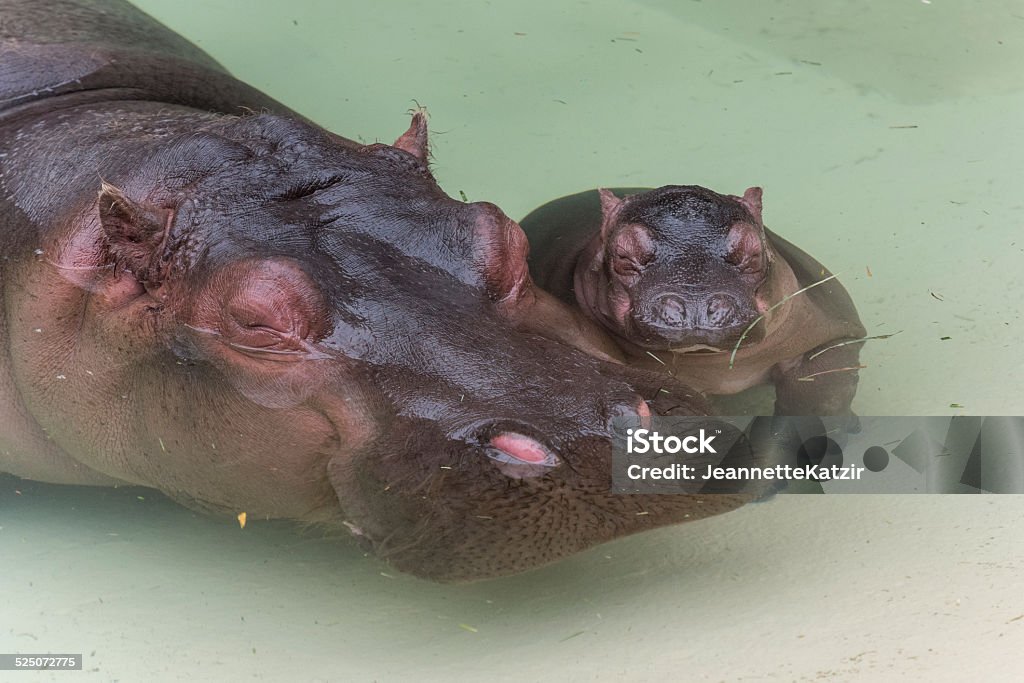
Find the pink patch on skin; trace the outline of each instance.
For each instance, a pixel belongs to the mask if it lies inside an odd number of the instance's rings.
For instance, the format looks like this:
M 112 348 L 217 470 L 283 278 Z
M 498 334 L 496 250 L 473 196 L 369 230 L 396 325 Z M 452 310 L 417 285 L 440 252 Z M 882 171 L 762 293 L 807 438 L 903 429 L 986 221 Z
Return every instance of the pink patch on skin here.
M 506 432 L 492 438 L 490 443 L 495 448 L 515 459 L 530 464 L 543 464 L 549 460 L 549 452 L 542 445 L 532 438 L 512 432 Z
M 645 429 L 649 428 L 651 424 L 651 412 L 647 402 L 641 399 L 639 403 L 636 411 L 640 418 L 641 427 Z

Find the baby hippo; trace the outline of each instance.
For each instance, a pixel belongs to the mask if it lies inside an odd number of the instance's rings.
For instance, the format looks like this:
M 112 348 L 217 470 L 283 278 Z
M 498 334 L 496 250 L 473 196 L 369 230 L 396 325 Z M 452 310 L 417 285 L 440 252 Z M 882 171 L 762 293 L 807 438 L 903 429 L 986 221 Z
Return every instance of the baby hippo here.
M 848 415 L 857 386 L 860 348 L 865 332 L 850 296 L 826 268 L 808 254 L 763 227 L 761 187 L 748 188 L 741 197 L 720 194 L 700 186 L 667 186 L 652 190 L 633 188 L 591 190 L 562 198 L 536 209 L 520 223 L 531 243 L 530 271 L 537 284 L 577 307 L 607 330 L 633 365 L 667 372 L 708 394 L 731 395 L 760 384 L 775 384 L 777 415 Z

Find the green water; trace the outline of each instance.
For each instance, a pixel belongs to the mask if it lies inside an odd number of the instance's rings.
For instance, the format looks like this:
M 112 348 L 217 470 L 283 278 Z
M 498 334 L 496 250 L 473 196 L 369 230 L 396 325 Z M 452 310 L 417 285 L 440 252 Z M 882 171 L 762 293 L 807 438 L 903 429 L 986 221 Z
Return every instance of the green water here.
M 420 102 L 430 110 L 436 175 L 451 195 L 493 201 L 517 218 L 548 199 L 595 186 L 699 184 L 737 195 L 750 184 L 765 187 L 765 223 L 837 271 L 859 307 L 870 334 L 901 333 L 866 345 L 856 410 L 862 414 L 1024 414 L 1024 356 L 1020 349 L 1024 224 L 1024 1 L 882 1 L 389 2 L 144 2 L 137 4 L 211 53 L 235 74 L 335 132 L 365 141 L 392 141 L 408 125 L 406 111 Z M 238 527 L 194 515 L 147 492 L 72 490 L 28 484 L 0 499 L 0 580 L 8 605 L 0 613 L 0 650 L 85 652 L 87 674 L 39 674 L 38 681 L 86 676 L 91 680 L 710 680 L 947 680 L 1004 675 L 1024 645 L 1024 502 L 1018 497 L 784 497 L 702 523 L 615 542 L 528 575 L 463 587 L 437 586 L 397 575 L 358 551 L 277 525 Z

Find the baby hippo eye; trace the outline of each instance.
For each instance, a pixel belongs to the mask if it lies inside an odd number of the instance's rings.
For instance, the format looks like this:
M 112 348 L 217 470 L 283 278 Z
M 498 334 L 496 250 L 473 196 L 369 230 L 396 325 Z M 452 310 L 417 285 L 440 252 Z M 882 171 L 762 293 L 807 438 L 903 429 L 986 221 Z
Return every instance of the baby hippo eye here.
M 763 269 L 763 262 L 760 254 L 749 255 L 738 263 L 734 263 L 740 273 L 747 274 L 755 274 L 761 272 Z
M 617 275 L 627 281 L 634 279 L 642 272 L 646 264 L 654 258 L 654 248 L 649 231 L 642 225 L 625 225 L 613 236 L 609 250 L 611 254 L 611 268 Z
M 612 263 L 613 269 L 617 274 L 623 277 L 632 277 L 638 275 L 643 268 L 631 258 L 628 254 L 622 253 L 616 253 Z
M 765 268 L 765 260 L 764 247 L 760 233 L 755 227 L 749 224 L 741 223 L 734 226 L 730 231 L 728 239 L 728 248 L 725 261 L 736 267 L 741 274 L 760 274 Z

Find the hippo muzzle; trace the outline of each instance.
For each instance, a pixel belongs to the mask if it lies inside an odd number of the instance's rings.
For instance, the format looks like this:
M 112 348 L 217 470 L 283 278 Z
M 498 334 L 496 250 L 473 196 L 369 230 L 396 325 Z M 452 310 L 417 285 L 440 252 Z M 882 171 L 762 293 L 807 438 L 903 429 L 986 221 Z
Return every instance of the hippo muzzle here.
M 544 444 L 539 439 L 504 430 L 481 442 L 456 441 L 440 431 L 437 424 L 405 420 L 390 426 L 387 435 L 351 458 L 334 460 L 329 467 L 329 477 L 343 505 L 346 526 L 376 554 L 400 570 L 437 581 L 466 581 L 497 577 L 543 565 L 602 542 L 647 529 L 698 518 L 738 507 L 752 498 L 744 494 L 654 496 L 612 494 L 610 431 L 586 434 L 581 430 L 553 440 L 558 446 Z M 655 413 L 666 411 L 665 405 L 656 405 Z
M 627 323 L 627 333 L 631 341 L 642 348 L 653 351 L 661 350 L 684 351 L 705 349 L 719 351 L 731 349 L 747 331 L 745 340 L 756 341 L 763 337 L 763 330 L 758 326 L 748 330 L 760 313 L 742 292 L 713 291 L 702 295 L 692 287 L 682 286 L 660 294 L 649 295 L 643 292 L 635 298 L 631 315 Z

